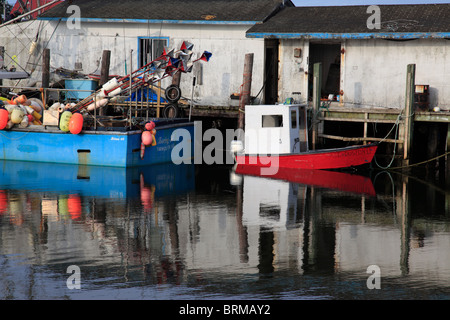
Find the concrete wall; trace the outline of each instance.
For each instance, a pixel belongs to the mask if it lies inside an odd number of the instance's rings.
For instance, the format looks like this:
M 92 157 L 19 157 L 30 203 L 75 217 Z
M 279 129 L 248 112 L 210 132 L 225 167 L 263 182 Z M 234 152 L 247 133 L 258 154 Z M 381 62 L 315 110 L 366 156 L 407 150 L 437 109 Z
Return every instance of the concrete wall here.
M 192 76 L 198 72 L 202 72 L 202 84 L 196 86 L 194 97 L 198 105 L 210 105 L 227 106 L 237 103 L 229 98 L 231 94 L 239 92 L 243 79 L 243 71 L 245 54 L 254 53 L 252 93 L 255 97 L 263 85 L 264 53 L 264 39 L 247 39 L 244 34 L 251 25 L 244 24 L 226 25 L 207 25 L 203 24 L 195 25 L 120 23 L 112 23 L 98 22 L 94 23 L 82 22 L 79 29 L 71 29 L 67 28 L 66 22 L 50 21 L 42 21 L 38 49 L 31 58 L 28 54 L 28 49 L 38 30 L 40 21 L 33 21 L 12 25 L 1 29 L 0 36 L 0 45 L 4 46 L 8 54 L 18 56 L 19 65 L 26 66 L 28 61 L 33 60 L 40 64 L 40 56 L 43 47 L 48 46 L 51 51 L 51 67 L 58 68 L 74 69 L 77 62 L 82 62 L 83 73 L 100 73 L 102 50 L 111 50 L 110 74 L 125 75 L 125 62 L 130 72 L 130 50 L 133 50 L 133 70 L 137 69 L 138 37 L 160 37 L 169 39 L 169 48 L 179 49 L 183 41 L 188 41 L 194 44 L 194 59 L 198 58 L 205 49 L 213 54 L 209 62 L 198 62 L 203 67 L 195 67 L 193 72 L 181 75 L 181 88 L 183 96 L 190 98 L 192 90 Z M 35 80 L 40 80 L 40 67 L 31 75 Z M 162 83 L 164 87 L 171 83 L 171 78 Z M 26 70 L 31 71 L 31 65 L 27 65 Z M 28 81 L 21 81 L 20 85 L 24 85 Z
M 280 40 L 280 47 L 279 84 L 278 88 L 279 90 L 279 102 L 284 102 L 288 98 L 293 98 L 298 103 L 308 101 L 308 71 L 309 49 L 309 41 L 299 40 Z M 301 56 L 297 58 L 294 54 L 295 49 L 301 49 Z
M 342 40 L 341 47 L 346 50 L 341 60 L 341 88 L 344 92 L 342 99 L 346 107 L 375 107 L 403 109 L 405 102 L 406 78 L 406 69 L 408 64 L 416 64 L 416 84 L 430 85 L 430 108 L 438 106 L 442 109 L 450 109 L 450 85 L 448 81 L 448 76 L 450 68 L 450 41 L 443 39 L 421 39 L 406 41 L 392 41 L 377 39 L 370 40 Z M 308 72 L 312 73 L 312 65 L 308 68 L 310 61 L 309 40 L 280 40 L 280 61 L 279 102 L 283 102 L 287 97 L 292 97 L 300 102 L 308 101 Z M 294 48 L 302 48 L 302 58 L 294 58 Z M 323 79 L 323 86 L 327 80 Z M 294 93 L 301 92 L 301 96 Z
M 450 108 L 450 85 L 448 81 L 448 76 L 450 69 L 450 41 L 443 39 L 418 39 L 409 41 L 367 40 L 349 40 L 343 45 L 345 49 L 345 70 L 341 71 L 344 78 L 344 101 L 355 106 L 362 106 L 400 108 L 404 108 L 406 81 L 406 70 L 408 64 L 416 64 L 416 84 L 430 85 L 430 107 L 440 106 L 442 110 Z

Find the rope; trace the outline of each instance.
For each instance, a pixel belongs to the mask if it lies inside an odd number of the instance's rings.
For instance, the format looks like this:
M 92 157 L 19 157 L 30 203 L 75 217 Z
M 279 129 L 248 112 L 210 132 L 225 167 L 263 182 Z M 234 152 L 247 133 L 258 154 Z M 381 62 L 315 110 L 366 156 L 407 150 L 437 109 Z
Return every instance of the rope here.
M 423 165 L 441 158 L 450 154 L 450 151 L 446 152 L 443 154 L 427 160 L 417 163 L 404 166 L 392 167 L 391 166 L 393 162 L 395 157 L 396 151 L 397 142 L 395 142 L 394 147 L 394 151 L 393 156 L 390 162 L 387 167 L 383 167 L 379 165 L 375 156 L 374 160 L 377 166 L 381 169 L 386 170 L 391 169 L 389 170 L 394 170 L 408 168 Z M 399 125 L 399 121 L 402 115 L 401 116 L 401 112 L 394 125 L 387 135 L 380 142 L 380 143 L 387 138 L 394 128 Z M 395 140 L 397 140 L 398 133 L 398 129 L 396 132 Z M 413 112 L 410 116 L 405 116 L 405 118 L 411 117 L 415 114 Z
M 384 140 L 388 139 L 387 138 L 396 127 L 397 127 L 397 129 L 395 133 L 395 138 L 394 149 L 392 158 L 387 167 L 381 167 L 377 161 L 376 156 L 374 157 L 374 161 L 377 166 L 381 169 L 382 169 L 386 170 L 390 168 L 395 158 L 397 145 L 398 131 L 399 131 L 398 128 L 400 120 L 402 117 L 403 109 L 402 111 L 398 116 L 395 123 L 394 124 L 391 129 L 388 133 L 380 142 L 381 144 Z
M 1 135 L 9 140 L 14 141 L 19 140 L 23 138 L 28 135 L 31 131 L 26 132 L 23 136 L 16 138 L 11 138 L 7 136 L 0 131 L 0 135 Z
M 450 154 L 450 151 L 449 151 L 445 153 L 436 157 L 418 163 L 412 164 L 405 166 L 401 166 L 389 168 L 391 170 L 401 169 L 411 167 L 422 165 L 436 160 L 441 158 Z

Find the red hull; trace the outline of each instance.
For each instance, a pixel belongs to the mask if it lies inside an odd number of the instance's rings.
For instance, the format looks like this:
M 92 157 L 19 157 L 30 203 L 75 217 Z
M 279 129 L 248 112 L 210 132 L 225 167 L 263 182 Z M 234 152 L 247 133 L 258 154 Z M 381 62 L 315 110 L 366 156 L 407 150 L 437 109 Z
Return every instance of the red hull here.
M 271 168 L 309 169 L 319 170 L 322 169 L 338 169 L 354 167 L 370 163 L 372 161 L 378 146 L 376 143 L 362 146 L 354 146 L 350 147 L 307 152 L 298 154 L 264 156 L 260 155 L 236 155 L 237 168 L 242 167 Z
M 262 176 L 266 178 L 285 180 L 290 182 L 336 190 L 359 194 L 364 194 L 372 196 L 377 196 L 372 182 L 370 178 L 363 176 L 341 172 L 321 170 L 297 169 L 283 168 L 279 168 L 278 172 L 272 176 Z M 235 173 L 244 175 L 261 176 L 259 167 L 254 166 L 241 166 L 236 168 Z

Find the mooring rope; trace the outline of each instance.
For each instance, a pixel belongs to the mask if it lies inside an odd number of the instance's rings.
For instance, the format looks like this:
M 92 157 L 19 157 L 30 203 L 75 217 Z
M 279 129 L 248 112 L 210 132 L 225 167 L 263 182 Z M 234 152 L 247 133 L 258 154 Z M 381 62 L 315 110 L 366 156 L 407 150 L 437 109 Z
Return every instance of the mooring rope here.
M 386 167 L 380 166 L 376 159 L 376 157 L 374 157 L 374 161 L 377 166 L 381 169 L 386 170 L 394 170 L 407 168 L 421 165 L 434 161 L 450 154 L 450 151 L 436 157 L 417 163 L 404 166 L 392 167 L 391 167 L 396 155 L 397 139 L 398 135 L 398 131 L 397 129 L 395 136 L 395 141 L 393 154 L 392 158 L 390 162 Z M 392 130 L 396 127 L 398 128 L 401 117 L 402 119 L 402 115 L 403 109 L 402 111 L 397 118 L 396 122 L 388 133 L 380 142 L 380 143 L 387 139 L 387 137 L 391 134 Z M 413 116 L 413 114 L 409 116 L 404 117 L 409 117 Z
M 380 142 L 380 143 L 387 139 L 388 137 L 394 129 L 395 128 L 397 127 L 397 129 L 395 133 L 395 136 L 394 141 L 395 139 L 394 145 L 392 158 L 387 167 L 382 167 L 377 161 L 376 156 L 374 157 L 374 161 L 377 166 L 381 169 L 382 169 L 386 170 L 390 168 L 393 163 L 394 160 L 396 155 L 397 142 L 398 134 L 398 129 L 400 120 L 402 117 L 403 109 L 398 116 L 394 124 L 391 129 L 388 133 Z
M 404 166 L 401 166 L 389 168 L 391 170 L 401 169 L 411 167 L 422 165 L 436 160 L 441 158 L 450 154 L 450 151 L 447 152 L 443 154 L 427 160 L 417 163 Z

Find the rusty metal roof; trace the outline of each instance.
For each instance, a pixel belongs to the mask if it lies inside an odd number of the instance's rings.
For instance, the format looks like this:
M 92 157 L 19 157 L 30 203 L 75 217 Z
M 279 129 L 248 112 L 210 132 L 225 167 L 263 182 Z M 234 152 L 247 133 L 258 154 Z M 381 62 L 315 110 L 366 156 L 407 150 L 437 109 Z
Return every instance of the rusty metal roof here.
M 135 0 L 131 1 L 117 0 L 104 1 L 92 0 L 75 0 L 71 1 L 66 1 L 52 9 L 41 15 L 40 19 L 68 19 L 74 11 L 69 10 L 67 14 L 68 6 L 75 5 L 79 7 L 81 15 L 81 21 L 109 21 L 142 22 L 191 23 L 223 23 L 262 22 L 281 7 L 285 3 L 286 6 L 294 6 L 291 1 L 275 0 L 168 0 Z
M 356 39 L 379 38 L 402 39 L 431 38 L 450 38 L 450 4 L 423 4 L 419 5 L 378 5 L 380 21 L 379 28 L 374 23 L 373 15 L 376 11 L 368 10 L 368 6 L 343 6 L 321 7 L 304 7 L 286 8 L 265 22 L 251 27 L 247 32 L 247 37 L 252 38 L 332 39 Z

